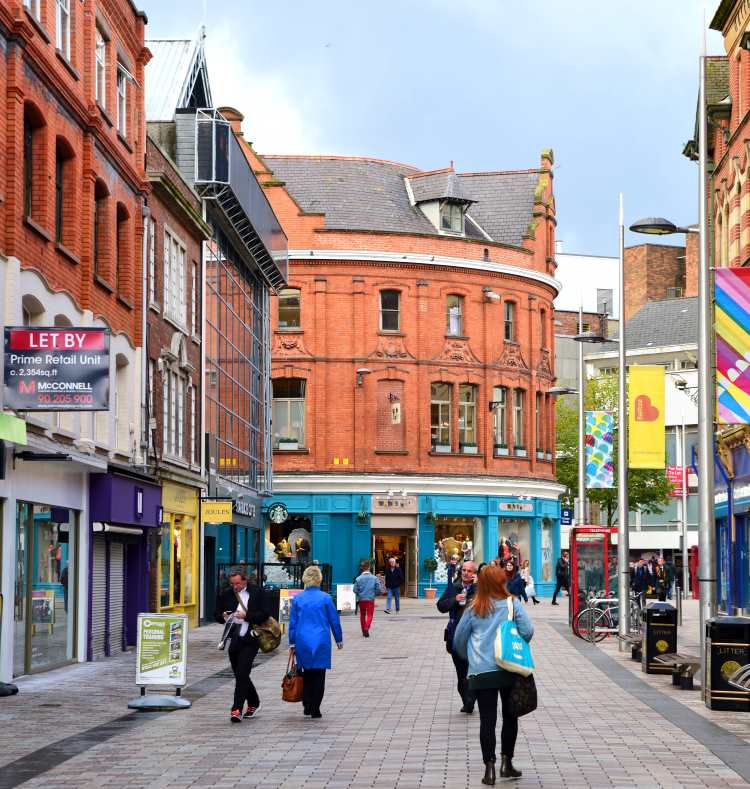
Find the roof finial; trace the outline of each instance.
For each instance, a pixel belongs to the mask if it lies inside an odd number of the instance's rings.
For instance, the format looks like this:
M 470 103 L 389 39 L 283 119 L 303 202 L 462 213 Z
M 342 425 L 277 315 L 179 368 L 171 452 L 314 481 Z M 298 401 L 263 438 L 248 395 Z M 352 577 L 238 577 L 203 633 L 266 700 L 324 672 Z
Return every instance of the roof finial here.
M 450 169 L 453 170 L 454 168 L 454 160 L 450 160 Z

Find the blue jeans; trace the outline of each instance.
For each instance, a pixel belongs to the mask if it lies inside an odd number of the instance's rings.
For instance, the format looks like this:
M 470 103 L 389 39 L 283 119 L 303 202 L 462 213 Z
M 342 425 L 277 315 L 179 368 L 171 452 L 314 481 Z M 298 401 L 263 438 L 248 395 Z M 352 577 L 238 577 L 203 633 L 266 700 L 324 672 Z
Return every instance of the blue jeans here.
M 395 610 L 398 611 L 400 610 L 400 590 L 399 586 L 394 588 L 387 588 L 387 598 L 386 609 L 390 611 L 391 605 L 391 598 L 393 597 L 395 604 Z

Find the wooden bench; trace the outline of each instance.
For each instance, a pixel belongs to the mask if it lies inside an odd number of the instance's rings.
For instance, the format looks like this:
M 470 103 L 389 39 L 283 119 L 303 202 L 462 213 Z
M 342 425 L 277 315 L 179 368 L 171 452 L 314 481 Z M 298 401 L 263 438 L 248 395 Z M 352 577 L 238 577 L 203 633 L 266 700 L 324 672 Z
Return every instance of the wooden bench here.
M 739 668 L 731 675 L 727 679 L 727 683 L 740 690 L 746 691 L 750 691 L 750 663 Z
M 694 689 L 693 680 L 694 675 L 701 665 L 701 661 L 699 656 L 681 653 L 670 653 L 654 657 L 655 662 L 668 666 L 672 669 L 672 684 L 684 690 L 690 690 Z
M 626 643 L 631 647 L 631 659 L 640 662 L 642 658 L 642 644 L 643 638 L 641 635 L 633 634 L 622 635 L 618 634 L 616 638 Z

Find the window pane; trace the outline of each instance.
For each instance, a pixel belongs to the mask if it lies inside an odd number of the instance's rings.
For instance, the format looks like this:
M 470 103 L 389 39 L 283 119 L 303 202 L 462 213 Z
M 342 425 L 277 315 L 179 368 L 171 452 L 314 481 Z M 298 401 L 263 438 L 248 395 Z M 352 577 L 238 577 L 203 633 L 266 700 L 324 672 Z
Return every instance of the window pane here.
M 279 295 L 279 305 L 278 328 L 299 328 L 301 324 L 300 321 L 300 289 L 287 288 L 281 291 Z
M 504 307 L 504 339 L 508 341 L 515 341 L 515 331 L 514 327 L 515 321 L 515 302 L 505 302 Z
M 463 304 L 463 297 L 456 295 L 449 295 L 447 298 L 447 334 L 452 335 L 461 335 L 463 332 L 462 322 Z
M 398 331 L 400 326 L 399 317 L 399 308 L 400 294 L 398 291 L 388 290 L 380 292 L 381 306 L 381 322 L 380 326 L 381 330 L 390 331 Z
M 494 443 L 497 445 L 507 445 L 507 391 L 506 387 L 494 387 L 493 394 L 493 399 L 496 404 L 494 416 Z

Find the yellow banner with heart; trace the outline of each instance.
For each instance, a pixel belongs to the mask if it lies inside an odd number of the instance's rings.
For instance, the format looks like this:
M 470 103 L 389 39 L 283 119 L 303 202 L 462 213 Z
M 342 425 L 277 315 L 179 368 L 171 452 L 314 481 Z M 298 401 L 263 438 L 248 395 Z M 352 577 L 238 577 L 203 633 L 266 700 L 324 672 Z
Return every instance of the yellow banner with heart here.
M 665 469 L 665 423 L 664 419 L 665 397 L 665 367 L 654 365 L 631 365 L 628 369 L 628 429 L 629 467 L 635 469 Z

